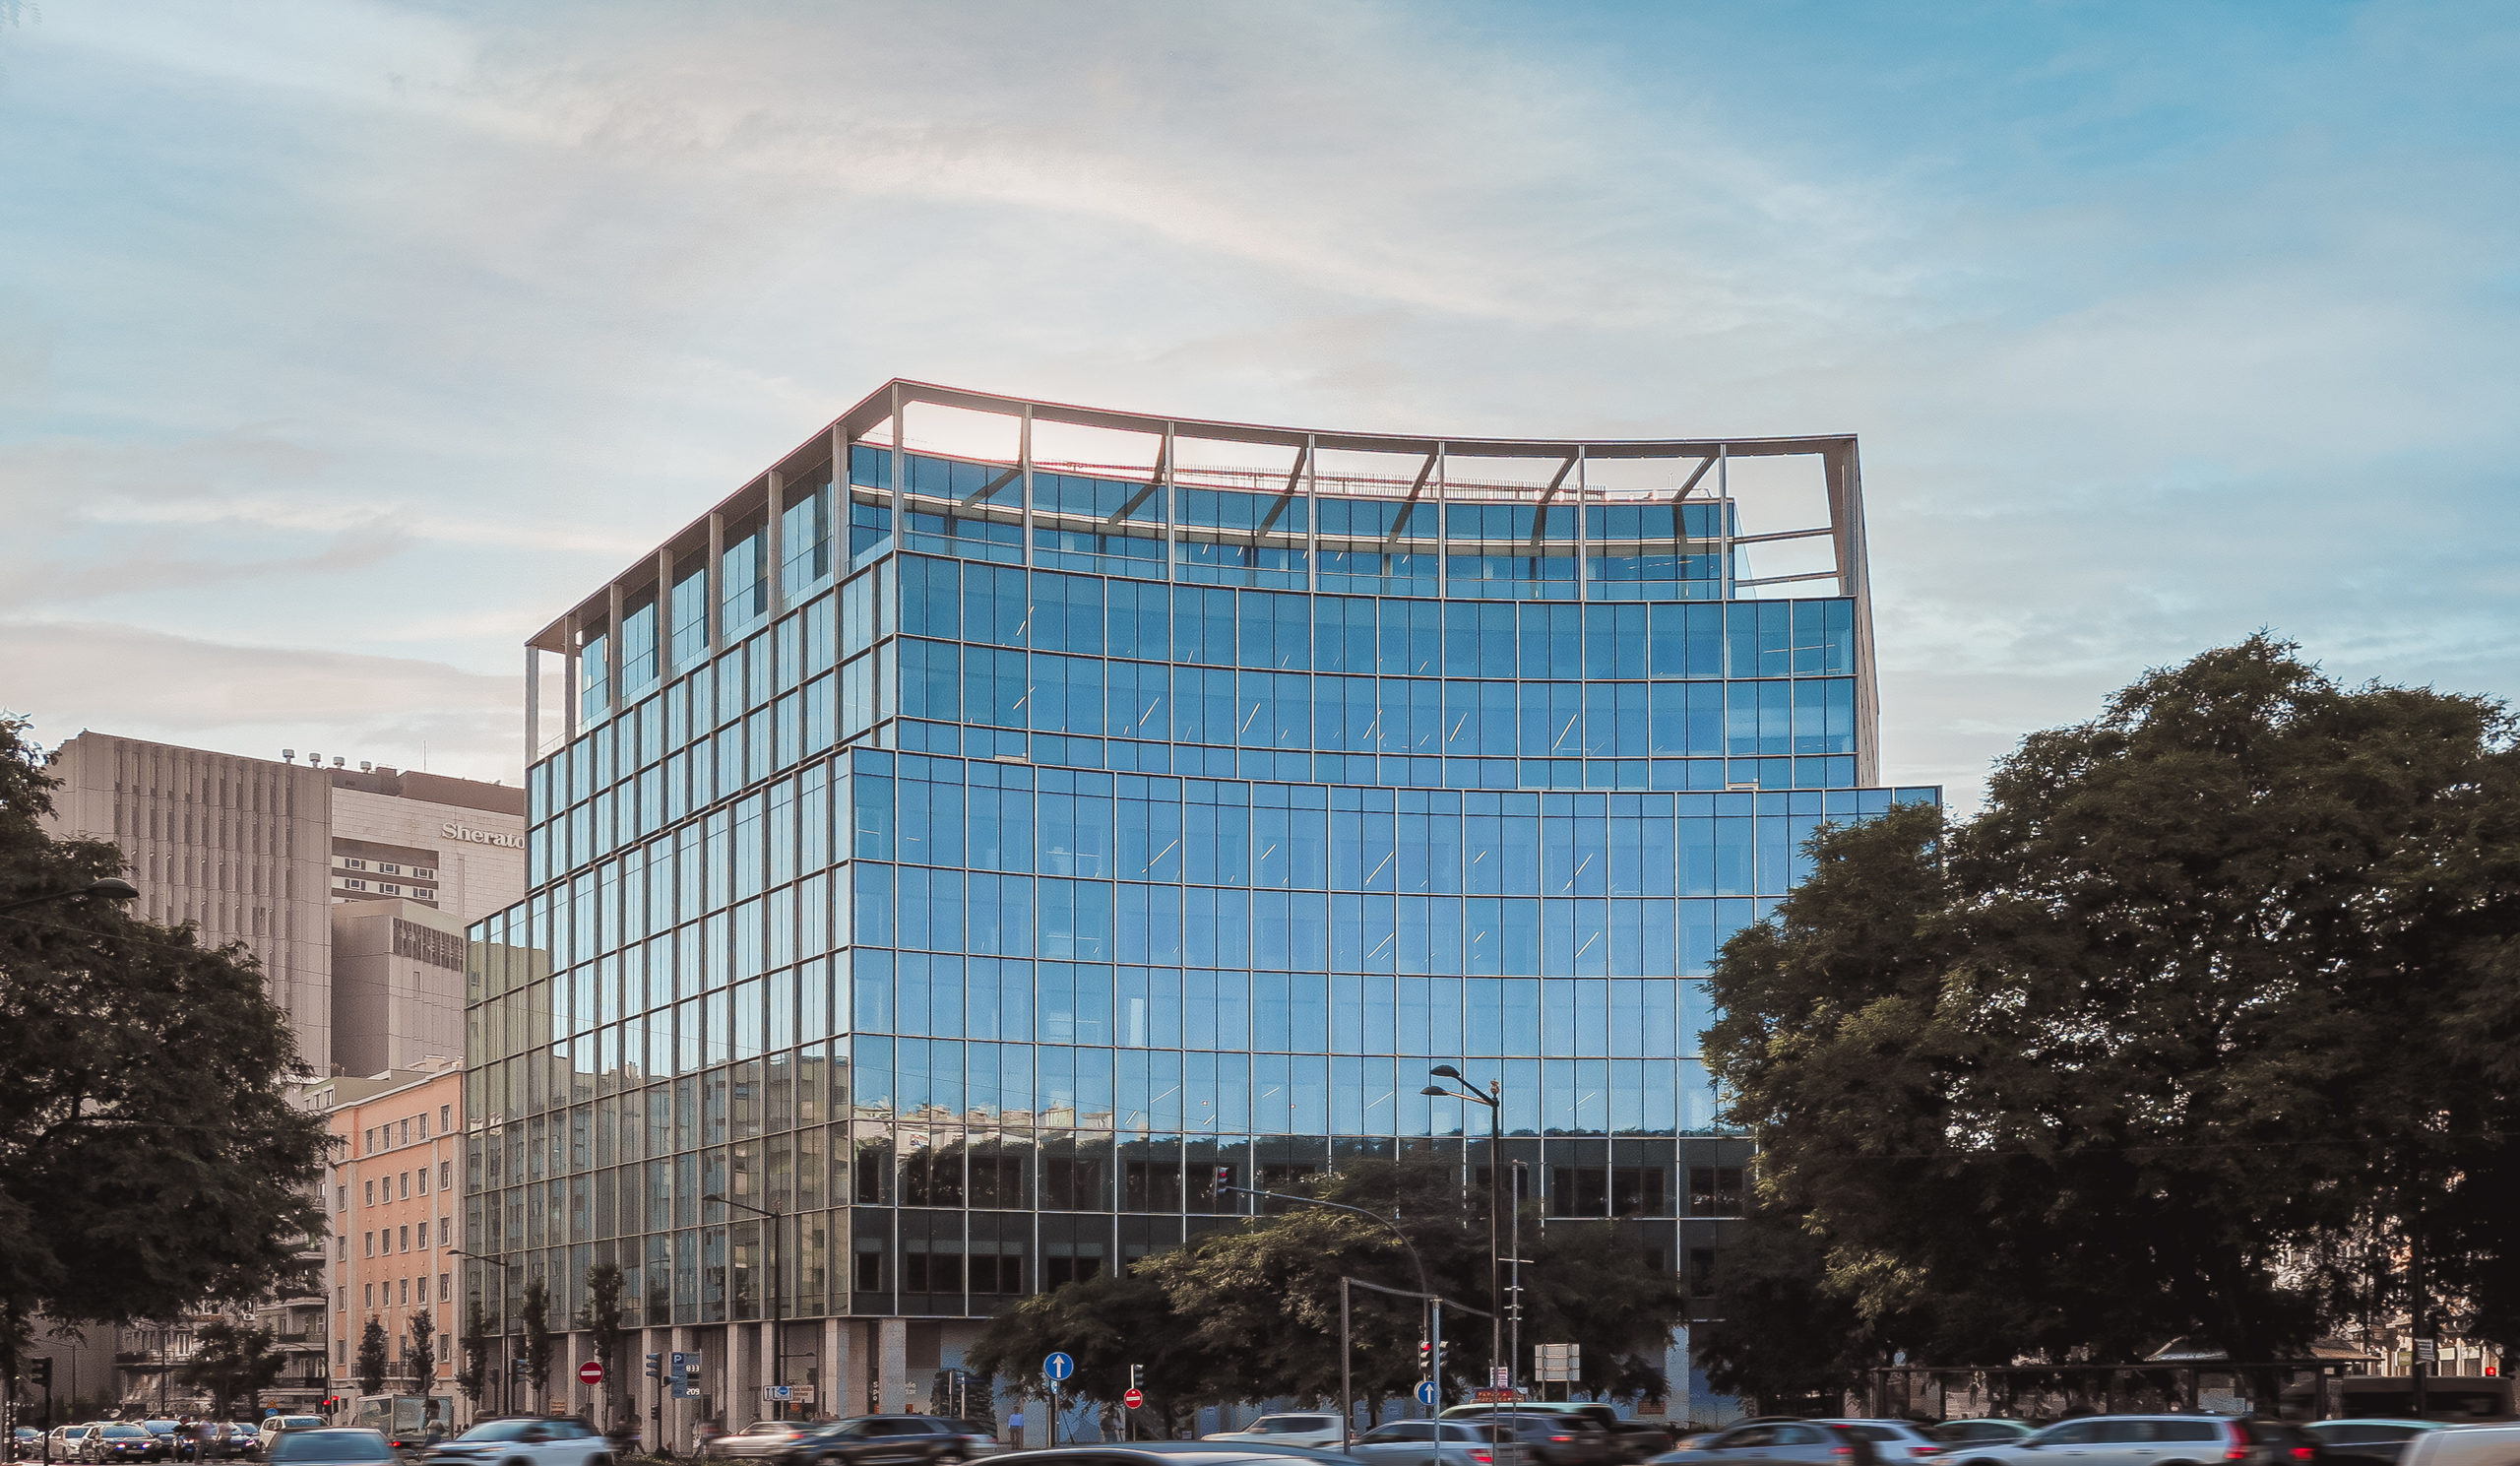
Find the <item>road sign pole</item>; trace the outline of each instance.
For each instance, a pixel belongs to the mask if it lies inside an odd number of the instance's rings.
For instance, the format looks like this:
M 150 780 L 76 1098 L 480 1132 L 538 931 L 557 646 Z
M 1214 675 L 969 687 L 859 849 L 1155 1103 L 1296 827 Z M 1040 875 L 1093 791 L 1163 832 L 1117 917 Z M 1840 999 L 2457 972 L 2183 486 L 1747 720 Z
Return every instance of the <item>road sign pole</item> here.
M 1351 1286 L 1344 1273 L 1340 1279 L 1341 1419 L 1341 1451 L 1346 1452 L 1352 1444 L 1353 1415 L 1353 1398 L 1351 1372 L 1352 1353 L 1350 1334 Z

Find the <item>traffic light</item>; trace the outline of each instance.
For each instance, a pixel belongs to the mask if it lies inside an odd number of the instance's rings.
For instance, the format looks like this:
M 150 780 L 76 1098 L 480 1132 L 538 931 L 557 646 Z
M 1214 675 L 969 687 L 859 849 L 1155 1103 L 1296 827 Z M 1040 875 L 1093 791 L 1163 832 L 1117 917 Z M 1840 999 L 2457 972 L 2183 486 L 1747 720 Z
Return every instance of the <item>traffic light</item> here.
M 648 1353 L 645 1357 L 645 1374 L 652 1379 L 659 1379 L 662 1378 L 662 1355 L 658 1353 Z
M 29 1360 L 27 1368 L 27 1379 L 31 1386 L 45 1389 L 51 1388 L 53 1362 L 48 1355 Z
M 1129 1368 L 1129 1386 L 1133 1389 L 1143 1389 L 1143 1365 L 1131 1364 Z
M 1433 1346 L 1430 1340 L 1421 1339 L 1418 1345 L 1418 1361 L 1420 1375 L 1430 1374 L 1433 1367 Z

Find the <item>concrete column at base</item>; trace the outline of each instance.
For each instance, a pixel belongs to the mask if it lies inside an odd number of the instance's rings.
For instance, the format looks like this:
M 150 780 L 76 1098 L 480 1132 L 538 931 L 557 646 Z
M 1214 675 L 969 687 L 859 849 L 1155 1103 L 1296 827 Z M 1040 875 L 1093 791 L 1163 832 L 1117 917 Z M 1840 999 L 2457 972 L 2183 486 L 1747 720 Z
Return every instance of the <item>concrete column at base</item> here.
M 783 1366 L 781 1352 L 783 1345 L 781 1325 L 766 1321 L 759 1325 L 760 1339 L 758 1350 L 764 1383 L 770 1385 L 795 1382 L 795 1366 Z M 760 1414 L 766 1418 L 780 1414 L 769 1402 L 763 1402 Z M 786 1413 L 791 1416 L 795 1413 L 791 1410 Z
M 907 1320 L 899 1318 L 877 1319 L 880 1413 L 892 1414 L 905 1412 L 909 1399 L 907 1357 Z
M 757 1418 L 759 1373 L 756 1356 L 757 1334 L 742 1324 L 730 1322 L 722 1330 L 728 1362 L 725 1373 L 725 1397 L 722 1412 L 723 1425 L 729 1434 L 740 1432 Z
M 841 1417 L 852 1414 L 846 1391 L 849 1378 L 848 1329 L 844 1320 L 834 1317 L 823 1319 L 817 1369 L 818 1397 L 811 1414 Z

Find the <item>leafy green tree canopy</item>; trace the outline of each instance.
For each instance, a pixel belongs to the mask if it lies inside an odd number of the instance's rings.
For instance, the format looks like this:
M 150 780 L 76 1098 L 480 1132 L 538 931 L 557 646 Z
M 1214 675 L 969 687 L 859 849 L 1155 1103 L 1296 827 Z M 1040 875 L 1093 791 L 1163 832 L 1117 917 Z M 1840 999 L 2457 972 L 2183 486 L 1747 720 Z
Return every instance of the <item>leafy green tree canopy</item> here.
M 388 1371 L 387 1333 L 380 1319 L 372 1314 L 365 1322 L 353 1365 L 356 1379 L 362 1394 L 375 1395 L 382 1393 Z
M 284 1368 L 285 1356 L 277 1351 L 275 1334 L 268 1328 L 240 1325 L 222 1317 L 202 1326 L 196 1333 L 194 1353 L 177 1369 L 177 1378 L 187 1387 L 209 1394 L 213 1417 L 225 1418 L 239 1401 L 251 1409 L 259 1409 L 261 1393 L 275 1386 Z
M 1760 1202 L 1709 1345 L 1736 1387 L 1840 1373 L 1903 1348 L 1920 1361 L 1992 1364 L 2017 1357 L 2126 1360 L 2180 1333 L 2261 1360 L 2300 1346 L 2323 1324 L 2321 1280 L 2291 1264 L 2362 1228 L 2427 1238 L 2447 1287 L 2467 1289 L 2486 1315 L 2509 1318 L 2520 1292 L 2494 1283 L 2512 1245 L 2470 1222 L 2508 1191 L 2520 993 L 2512 956 L 2520 923 L 2520 805 L 2509 720 L 2496 703 L 2423 689 L 2340 685 L 2262 635 L 2139 679 L 2090 723 L 2032 735 L 1992 773 L 1983 813 L 1956 824 L 1920 805 L 1813 839 L 1814 871 L 1769 922 L 1736 934 L 1716 966 L 1708 1054 L 1738 1121 L 1760 1141 Z M 1826 1322 L 1826 1335 L 1797 1348 L 1765 1334 Z
M 258 1299 L 296 1273 L 305 1237 L 322 1235 L 323 1215 L 316 1193 L 328 1143 L 322 1118 L 291 1107 L 285 1089 L 301 1069 L 287 1023 L 244 948 L 204 949 L 191 926 L 157 926 L 105 901 L 72 898 L 0 913 L 0 1354 L 33 1316 L 112 1323 Z M 42 772 L 22 721 L 0 718 L 0 903 L 77 889 L 126 869 L 109 842 L 52 840 L 40 824 L 56 782 Z

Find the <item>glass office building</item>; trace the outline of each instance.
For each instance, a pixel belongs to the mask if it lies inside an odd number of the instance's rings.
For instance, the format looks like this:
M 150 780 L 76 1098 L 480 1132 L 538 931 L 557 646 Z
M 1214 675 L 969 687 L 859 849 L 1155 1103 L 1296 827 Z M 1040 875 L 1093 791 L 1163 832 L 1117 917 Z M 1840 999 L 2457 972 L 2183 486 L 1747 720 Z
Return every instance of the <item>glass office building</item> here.
M 467 1250 L 469 1287 L 509 1330 L 533 1277 L 574 1317 L 591 1264 L 617 1263 L 648 1349 L 700 1351 L 712 1400 L 748 1420 L 766 1383 L 815 1384 L 822 1409 L 900 1408 L 1004 1304 L 1229 1225 L 1228 1184 L 1281 1183 L 1362 1157 L 1438 1154 L 1484 1182 L 1485 1112 L 1418 1094 L 1432 1063 L 1501 1082 L 1504 1151 L 1553 1224 L 1605 1226 L 1702 1289 L 1741 1201 L 1742 1141 L 1724 1134 L 1695 1039 L 1708 1020 L 1702 976 L 1721 942 L 1793 886 L 1811 831 L 1936 792 L 1875 788 L 1874 689 L 1857 452 L 1852 438 L 1622 442 L 1442 440 L 1162 419 L 893 382 L 582 603 L 529 646 L 530 898 L 473 929 L 468 1032 Z M 557 708 L 539 696 L 548 655 L 565 667 Z

